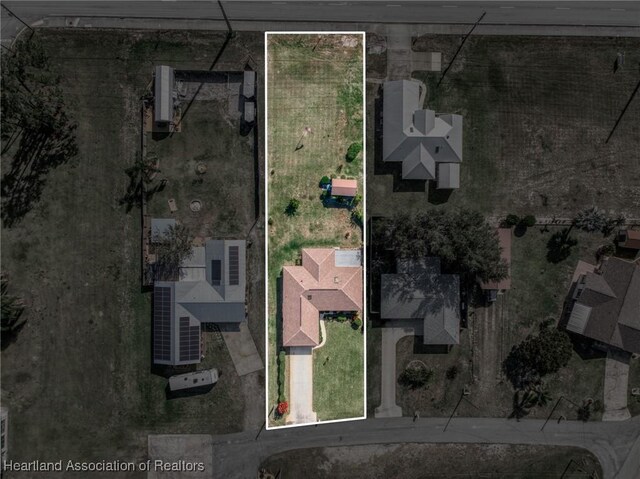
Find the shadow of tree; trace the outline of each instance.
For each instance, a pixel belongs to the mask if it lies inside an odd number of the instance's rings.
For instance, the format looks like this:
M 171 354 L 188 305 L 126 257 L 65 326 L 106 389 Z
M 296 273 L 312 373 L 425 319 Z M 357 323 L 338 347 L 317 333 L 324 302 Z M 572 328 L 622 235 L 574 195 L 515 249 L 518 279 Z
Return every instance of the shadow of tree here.
M 560 262 L 566 259 L 570 256 L 572 247 L 576 246 L 578 242 L 577 240 L 569 236 L 570 229 L 566 228 L 557 232 L 552 235 L 547 243 L 547 249 L 548 251 L 546 257 L 548 261 L 555 264 Z

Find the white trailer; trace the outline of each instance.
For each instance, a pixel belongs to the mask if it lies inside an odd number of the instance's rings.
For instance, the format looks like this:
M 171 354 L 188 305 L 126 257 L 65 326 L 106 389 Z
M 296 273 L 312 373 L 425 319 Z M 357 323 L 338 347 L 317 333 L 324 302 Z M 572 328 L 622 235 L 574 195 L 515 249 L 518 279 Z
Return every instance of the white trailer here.
M 169 385 L 170 391 L 175 391 L 212 385 L 218 381 L 218 370 L 214 368 L 212 369 L 204 370 L 172 376 L 169 379 Z

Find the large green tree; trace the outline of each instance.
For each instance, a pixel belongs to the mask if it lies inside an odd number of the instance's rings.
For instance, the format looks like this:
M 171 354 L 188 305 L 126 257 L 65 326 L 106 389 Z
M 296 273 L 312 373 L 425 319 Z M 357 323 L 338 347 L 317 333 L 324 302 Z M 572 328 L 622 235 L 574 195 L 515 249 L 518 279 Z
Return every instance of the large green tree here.
M 503 279 L 507 274 L 507 266 L 501 258 L 501 251 L 496 231 L 479 212 L 467 209 L 449 210 L 434 209 L 427 212 L 414 215 L 400 214 L 393 219 L 390 238 L 397 255 L 401 257 L 413 257 L 438 256 L 447 269 L 468 274 L 474 279 L 486 281 Z
M 556 372 L 561 368 L 567 365 L 571 357 L 572 351 L 572 345 L 567 333 L 543 322 L 538 335 L 529 335 L 519 344 L 513 347 L 503 364 L 503 369 L 508 378 L 516 388 L 528 387 L 540 381 L 543 376 Z
M 185 226 L 177 223 L 175 226 L 171 226 L 165 234 L 160 243 L 157 244 L 155 248 L 156 259 L 155 268 L 155 280 L 174 280 L 178 279 L 179 269 L 181 264 L 192 255 L 193 238 L 189 229 Z

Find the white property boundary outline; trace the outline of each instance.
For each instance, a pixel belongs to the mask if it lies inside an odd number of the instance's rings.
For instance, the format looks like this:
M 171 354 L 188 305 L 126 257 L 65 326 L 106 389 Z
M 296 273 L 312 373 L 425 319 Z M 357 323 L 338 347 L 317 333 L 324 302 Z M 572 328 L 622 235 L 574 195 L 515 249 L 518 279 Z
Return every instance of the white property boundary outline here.
M 264 185 L 265 207 L 265 366 L 266 370 L 265 379 L 265 430 L 276 430 L 287 428 L 313 426 L 350 421 L 363 420 L 367 418 L 367 333 L 368 329 L 367 320 L 367 277 L 366 273 L 367 255 L 366 177 L 367 166 L 366 159 L 366 127 L 367 123 L 366 112 L 366 32 L 360 31 L 264 31 L 264 109 L 265 139 L 264 143 L 265 153 Z M 269 241 L 268 206 L 268 157 L 269 153 L 268 144 L 268 35 L 294 35 L 296 34 L 303 35 L 362 35 L 362 56 L 363 60 L 362 71 L 362 93 L 363 97 L 362 114 L 362 124 L 363 160 L 362 164 L 363 176 L 363 219 L 362 223 L 363 245 L 363 318 L 364 335 L 363 382 L 364 394 L 363 409 L 363 416 L 350 418 L 269 427 L 269 420 L 270 407 L 269 398 L 269 297 L 269 252 L 268 245 Z

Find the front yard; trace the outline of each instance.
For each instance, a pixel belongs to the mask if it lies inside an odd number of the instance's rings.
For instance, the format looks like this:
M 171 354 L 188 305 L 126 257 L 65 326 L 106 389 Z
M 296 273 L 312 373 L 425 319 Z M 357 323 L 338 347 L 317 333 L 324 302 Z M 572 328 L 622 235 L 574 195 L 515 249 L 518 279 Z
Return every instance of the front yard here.
M 326 342 L 322 347 L 315 349 L 313 355 L 314 371 L 313 405 L 319 421 L 360 417 L 364 416 L 364 334 L 362 330 L 353 328 L 350 321 L 340 322 L 333 320 L 325 321 L 327 337 Z

